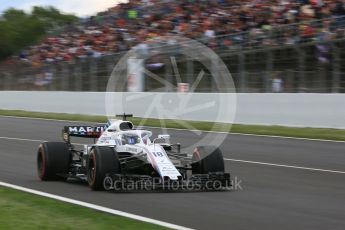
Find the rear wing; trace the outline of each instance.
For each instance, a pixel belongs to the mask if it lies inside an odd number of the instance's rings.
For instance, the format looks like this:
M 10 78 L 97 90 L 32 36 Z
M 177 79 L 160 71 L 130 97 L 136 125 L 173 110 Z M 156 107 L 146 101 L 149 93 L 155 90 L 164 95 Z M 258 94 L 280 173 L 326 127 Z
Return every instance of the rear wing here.
M 64 126 L 63 133 L 63 140 L 68 143 L 70 142 L 70 137 L 74 137 L 91 138 L 97 138 L 105 131 L 108 126 L 105 123 L 104 125 L 100 125 L 92 127 L 93 126 Z

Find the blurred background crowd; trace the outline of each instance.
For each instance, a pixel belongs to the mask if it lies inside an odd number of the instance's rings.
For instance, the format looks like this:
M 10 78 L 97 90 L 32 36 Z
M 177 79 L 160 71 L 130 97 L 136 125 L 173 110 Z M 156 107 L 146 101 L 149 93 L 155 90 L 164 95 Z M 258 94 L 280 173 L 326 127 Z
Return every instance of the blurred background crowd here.
M 176 34 L 199 40 L 214 49 L 230 49 L 247 46 L 293 44 L 306 42 L 314 40 L 325 40 L 338 38 L 344 36 L 345 14 L 345 0 L 218 0 L 208 1 L 200 0 L 178 1 L 167 0 L 163 1 L 151 0 L 131 0 L 127 3 L 120 4 L 104 12 L 100 12 L 98 15 L 82 19 L 77 23 L 66 26 L 59 35 L 47 37 L 38 44 L 20 52 L 19 59 L 37 65 L 43 62 L 71 61 L 88 57 L 98 57 L 127 50 L 143 41 L 160 36 L 167 36 Z
M 96 15 L 82 18 L 60 12 L 52 7 L 34 7 L 30 13 L 10 8 L 0 16 L 0 79 L 0 89 L 34 89 L 38 88 L 56 90 L 86 90 L 99 91 L 103 90 L 116 60 L 126 51 L 132 48 L 151 50 L 149 40 L 162 37 L 178 35 L 199 41 L 214 50 L 222 59 L 233 76 L 237 88 L 241 92 L 345 92 L 345 65 L 340 64 L 345 61 L 345 0 L 186 0 L 130 0 L 126 3 L 116 4 L 111 8 Z M 146 67 L 156 69 L 159 76 L 169 77 L 170 67 L 165 65 L 161 56 L 149 61 Z M 199 67 L 177 57 L 185 81 L 191 81 Z M 211 80 L 203 81 L 203 91 L 213 91 L 211 76 Z M 152 81 L 147 81 L 145 88 L 152 89 Z

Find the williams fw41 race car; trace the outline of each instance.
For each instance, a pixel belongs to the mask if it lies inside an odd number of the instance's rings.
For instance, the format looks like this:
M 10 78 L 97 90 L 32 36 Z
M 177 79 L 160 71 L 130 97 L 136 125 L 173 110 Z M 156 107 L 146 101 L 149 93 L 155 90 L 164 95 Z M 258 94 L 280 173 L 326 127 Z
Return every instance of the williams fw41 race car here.
M 126 120 L 129 115 L 124 114 L 122 120 L 111 119 L 107 124 L 95 126 L 65 126 L 63 130 L 63 142 L 45 142 L 39 145 L 37 156 L 37 167 L 39 178 L 44 181 L 51 180 L 78 179 L 86 182 L 94 190 L 124 190 L 157 189 L 222 190 L 231 187 L 230 174 L 224 172 L 224 160 L 220 149 L 212 146 L 197 146 L 192 154 L 182 153 L 180 144 L 171 144 L 169 135 L 159 135 L 152 139 L 152 132 L 147 130 L 135 129 L 132 123 Z M 82 151 L 71 143 L 71 137 L 77 137 L 94 138 L 94 144 L 84 145 Z

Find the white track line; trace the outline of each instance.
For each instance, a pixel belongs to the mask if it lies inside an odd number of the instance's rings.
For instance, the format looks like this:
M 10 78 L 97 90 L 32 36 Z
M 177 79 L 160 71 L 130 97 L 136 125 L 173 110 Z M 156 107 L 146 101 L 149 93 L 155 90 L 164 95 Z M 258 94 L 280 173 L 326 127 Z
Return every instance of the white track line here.
M 35 120 L 52 121 L 65 122 L 78 123 L 82 122 L 89 123 L 96 123 L 94 122 L 83 121 L 69 120 L 63 120 L 55 119 L 45 118 L 29 117 L 14 116 L 4 115 L 0 115 L 0 117 L 10 118 L 23 119 Z M 96 116 L 98 116 L 98 115 L 93 115 Z M 74 114 L 69 114 L 72 115 Z M 101 116 L 103 115 L 99 115 L 100 116 Z M 90 115 L 92 116 L 94 116 L 92 115 Z
M 37 142 L 41 142 L 39 143 L 46 142 L 46 140 L 42 140 L 28 139 L 21 138 L 7 137 L 0 137 L 0 139 L 13 140 L 22 141 Z
M 266 137 L 272 138 L 289 139 L 312 141 L 326 142 L 341 143 L 345 143 L 345 141 L 335 140 L 319 139 L 309 138 L 295 137 L 279 136 L 271 135 L 255 134 L 237 133 L 230 133 L 230 135 L 234 135 L 249 136 Z
M 101 206 L 85 202 L 72 199 L 52 194 L 19 186 L 3 182 L 0 181 L 0 186 L 6 187 L 41 196 L 61 201 L 72 204 L 81 206 L 99 211 L 128 218 L 153 224 L 161 226 L 172 229 L 187 230 L 191 230 L 193 229 L 189 228 L 169 223 L 149 218 L 138 215 L 133 214 L 117 210 L 108 208 Z
M 297 137 L 289 137 L 272 135 L 256 134 L 236 133 L 223 132 L 213 131 L 192 130 L 174 128 L 166 128 L 166 129 L 182 131 L 200 131 L 206 133 L 219 133 L 231 135 L 248 136 L 252 136 L 272 138 L 285 139 L 301 140 L 312 141 L 326 142 L 341 143 L 345 143 L 345 141 L 330 140 L 324 139 L 307 138 Z M 45 118 L 34 118 L 26 117 L 10 116 L 6 116 L 0 115 L 0 117 L 4 117 L 22 119 L 40 120 L 53 121 L 63 122 L 80 123 L 84 123 L 99 124 L 99 122 L 78 121 L 68 120 L 51 119 Z M 159 129 L 159 127 L 156 127 L 146 126 L 144 127 L 155 129 Z
M 239 162 L 246 163 L 255 164 L 264 165 L 280 167 L 290 168 L 306 170 L 315 171 L 325 172 L 332 173 L 345 174 L 345 171 L 341 171 L 331 170 L 324 169 L 312 168 L 299 166 L 289 165 L 278 164 L 262 162 L 252 161 L 244 160 L 234 159 L 224 158 L 224 160 L 229 161 Z
M 29 139 L 20 138 L 8 137 L 0 137 L 0 139 L 11 140 L 24 141 L 35 142 L 44 143 L 42 142 L 47 142 L 47 140 L 43 140 Z M 86 144 L 77 143 L 73 143 L 72 144 L 76 145 L 80 145 L 82 146 Z

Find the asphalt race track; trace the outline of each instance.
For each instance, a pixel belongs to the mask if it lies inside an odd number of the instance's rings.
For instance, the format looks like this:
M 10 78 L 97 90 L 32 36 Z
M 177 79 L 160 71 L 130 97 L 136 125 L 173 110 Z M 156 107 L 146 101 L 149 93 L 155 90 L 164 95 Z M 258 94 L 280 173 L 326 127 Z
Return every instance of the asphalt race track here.
M 226 160 L 226 167 L 231 173 L 233 179 L 237 178 L 242 188 L 233 191 L 213 192 L 135 192 L 127 193 L 93 192 L 85 184 L 70 182 L 39 182 L 36 172 L 36 151 L 40 140 L 61 140 L 61 129 L 67 122 L 0 117 L 0 181 L 9 183 L 91 203 L 196 229 L 336 229 L 345 229 L 345 143 L 251 136 L 237 135 L 228 135 L 221 148 L 226 159 L 244 160 L 240 161 Z M 199 137 L 188 131 L 169 130 L 173 140 L 187 145 Z M 285 167 L 287 166 L 298 166 L 304 168 Z M 260 162 L 276 164 L 271 166 Z

